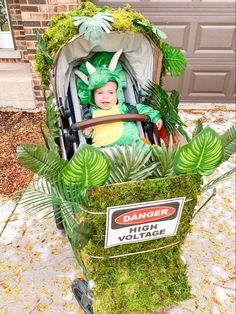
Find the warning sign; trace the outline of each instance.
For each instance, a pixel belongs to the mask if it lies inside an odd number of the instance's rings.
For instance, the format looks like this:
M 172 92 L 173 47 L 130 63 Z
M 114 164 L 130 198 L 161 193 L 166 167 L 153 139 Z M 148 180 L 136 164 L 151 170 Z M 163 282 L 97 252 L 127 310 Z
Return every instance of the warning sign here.
M 151 240 L 175 235 L 177 231 L 179 222 L 181 216 L 185 198 L 181 197 L 182 198 L 177 198 L 164 200 L 140 203 L 118 206 L 108 207 L 107 210 L 106 234 L 105 241 L 105 248 L 119 245 L 132 243 Z

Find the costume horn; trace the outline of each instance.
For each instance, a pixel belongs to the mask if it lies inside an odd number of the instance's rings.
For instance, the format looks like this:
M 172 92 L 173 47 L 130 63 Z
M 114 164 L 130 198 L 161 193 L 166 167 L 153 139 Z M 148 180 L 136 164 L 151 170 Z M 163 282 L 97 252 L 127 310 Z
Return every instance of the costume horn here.
M 87 86 L 89 84 L 88 77 L 82 72 L 78 70 L 77 70 L 74 72 L 76 76 L 78 76 Z
M 92 74 L 95 72 L 96 72 L 96 68 L 90 63 L 87 61 L 86 63 L 86 67 L 90 76 Z
M 116 68 L 119 58 L 123 51 L 123 49 L 121 49 L 117 51 L 113 56 L 111 60 L 108 69 L 109 67 L 109 70 L 113 72 Z

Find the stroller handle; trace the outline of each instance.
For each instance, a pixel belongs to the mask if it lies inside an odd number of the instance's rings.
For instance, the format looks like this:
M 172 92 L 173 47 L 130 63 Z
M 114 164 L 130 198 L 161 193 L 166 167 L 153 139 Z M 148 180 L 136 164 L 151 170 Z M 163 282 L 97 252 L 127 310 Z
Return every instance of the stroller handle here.
M 149 119 L 146 115 L 142 114 L 117 114 L 115 115 L 110 115 L 110 116 L 94 118 L 79 122 L 72 124 L 71 127 L 72 130 L 75 131 L 89 127 L 95 126 L 101 124 L 116 122 L 121 121 L 134 121 L 147 122 Z

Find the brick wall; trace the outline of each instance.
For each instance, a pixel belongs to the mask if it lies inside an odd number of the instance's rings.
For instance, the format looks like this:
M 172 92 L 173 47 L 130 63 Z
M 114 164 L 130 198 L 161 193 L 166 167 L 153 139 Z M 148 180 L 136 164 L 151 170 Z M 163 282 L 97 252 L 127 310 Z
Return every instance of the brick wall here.
M 35 56 L 35 34 L 34 32 L 36 28 L 43 29 L 47 26 L 51 17 L 59 13 L 70 11 L 79 5 L 80 0 L 7 0 L 15 46 L 15 49 L 21 52 L 21 57 L 17 59 L 0 59 L 0 62 L 28 62 L 33 63 Z M 43 105 L 43 96 L 40 87 L 40 81 L 38 73 L 37 74 L 32 67 L 32 72 L 33 86 L 37 109 Z

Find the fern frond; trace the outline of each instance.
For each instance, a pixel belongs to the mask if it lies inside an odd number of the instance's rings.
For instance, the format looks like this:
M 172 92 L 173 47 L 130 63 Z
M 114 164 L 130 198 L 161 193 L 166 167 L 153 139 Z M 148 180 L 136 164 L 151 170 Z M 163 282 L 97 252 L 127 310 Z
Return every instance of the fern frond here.
M 53 152 L 48 150 L 44 145 L 24 144 L 20 144 L 22 145 L 17 146 L 17 157 L 21 164 L 28 169 L 37 174 L 41 176 L 45 177 L 46 180 L 51 181 L 55 181 L 59 172 L 64 168 L 67 163 L 67 161 L 61 158 Z
M 117 146 L 109 149 L 109 153 L 105 152 L 109 160 L 111 169 L 110 174 L 108 181 L 110 183 L 124 182 L 131 181 L 136 181 L 145 179 L 151 175 L 153 171 L 156 166 L 156 163 L 150 163 L 149 160 L 151 155 L 151 151 L 146 149 L 148 145 L 144 144 L 140 147 L 137 147 L 134 142 L 132 146 L 128 146 L 127 144 L 122 147 Z
M 203 124 L 201 120 L 202 119 L 198 119 L 194 130 L 192 134 L 192 138 L 193 138 L 200 133 L 203 129 Z
M 205 192 L 213 188 L 218 184 L 227 178 L 235 174 L 236 170 L 236 167 L 228 171 L 222 175 L 214 179 L 205 185 L 201 188 L 201 192 Z
M 168 149 L 166 146 L 163 140 L 161 140 L 161 146 L 153 146 L 152 151 L 152 159 L 156 161 L 158 165 L 154 171 L 153 173 L 153 177 L 161 177 L 172 176 L 174 175 L 174 171 L 173 164 L 175 157 L 179 149 L 179 145 L 174 147 L 172 137 L 171 135 L 170 138 Z
M 174 134 L 177 128 L 185 126 L 183 122 L 182 122 L 178 113 L 179 97 L 179 93 L 173 89 L 169 97 L 165 90 L 161 88 L 161 86 L 153 82 L 149 82 L 147 86 L 143 90 L 144 93 L 143 96 L 145 99 L 145 103 L 156 110 L 160 112 L 163 122 L 165 130 L 169 133 Z
M 58 146 L 55 141 L 55 139 L 59 137 L 59 130 L 58 126 L 59 112 L 57 107 L 55 103 L 55 100 L 53 95 L 51 95 L 47 97 L 45 102 L 46 114 L 45 124 L 46 124 L 48 130 L 48 134 L 47 136 L 41 124 L 40 126 L 40 130 L 46 146 L 48 149 L 58 154 L 59 147 Z
M 224 149 L 224 160 L 222 161 L 225 161 L 229 159 L 231 155 L 235 153 L 236 151 L 236 130 L 235 126 L 232 126 L 228 129 L 227 129 L 225 133 L 221 135 L 222 141 L 223 139 Z

